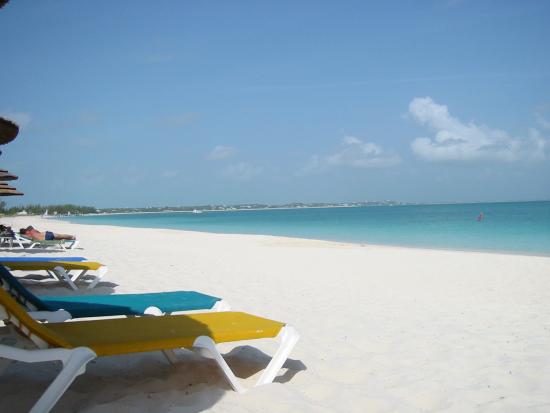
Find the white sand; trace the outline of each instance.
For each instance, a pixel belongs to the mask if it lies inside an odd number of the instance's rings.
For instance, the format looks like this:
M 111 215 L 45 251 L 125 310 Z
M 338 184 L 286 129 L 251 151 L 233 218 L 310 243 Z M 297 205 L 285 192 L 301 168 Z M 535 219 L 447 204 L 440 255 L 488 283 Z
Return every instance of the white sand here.
M 235 308 L 289 323 L 296 327 L 302 336 L 286 365 L 287 369 L 277 383 L 253 389 L 245 395 L 233 393 L 212 363 L 182 351 L 182 364 L 171 366 L 157 353 L 98 359 L 89 365 L 86 373 L 75 380 L 53 411 L 63 412 L 146 411 L 165 412 L 200 411 L 235 412 L 418 412 L 422 411 L 483 412 L 550 412 L 550 257 L 544 257 L 367 246 L 263 236 L 209 234 L 169 230 L 77 225 L 32 217 L 2 219 L 15 228 L 31 224 L 40 229 L 72 233 L 80 239 L 82 249 L 54 255 L 82 255 L 109 265 L 109 273 L 93 293 L 169 291 L 191 289 L 226 298 Z M 15 362 L 0 377 L 0 411 L 18 412 L 28 409 L 57 371 L 52 364 L 29 365 Z M 251 385 L 274 348 L 272 341 L 222 346 L 225 353 L 234 349 L 229 364 Z M 69 289 L 57 285 L 30 287 L 39 294 L 75 294 Z

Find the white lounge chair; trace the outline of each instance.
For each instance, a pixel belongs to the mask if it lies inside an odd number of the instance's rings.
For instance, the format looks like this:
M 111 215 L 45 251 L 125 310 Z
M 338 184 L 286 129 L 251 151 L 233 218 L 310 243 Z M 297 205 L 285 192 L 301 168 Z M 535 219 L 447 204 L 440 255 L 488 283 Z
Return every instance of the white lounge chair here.
M 41 249 L 52 248 L 62 250 L 71 250 L 76 248 L 79 244 L 79 240 L 73 239 L 75 240 L 62 239 L 64 240 L 37 240 L 26 237 L 16 233 L 15 237 L 18 244 L 24 246 L 29 249 L 34 249 L 32 248 Z

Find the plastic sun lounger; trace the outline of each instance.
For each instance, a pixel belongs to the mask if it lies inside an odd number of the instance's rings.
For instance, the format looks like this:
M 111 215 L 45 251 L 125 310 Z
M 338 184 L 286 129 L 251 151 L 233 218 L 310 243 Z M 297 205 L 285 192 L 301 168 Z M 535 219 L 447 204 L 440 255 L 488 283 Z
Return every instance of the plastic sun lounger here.
M 60 250 L 71 250 L 76 248 L 79 244 L 79 240 L 66 240 L 68 239 L 60 240 L 37 240 L 23 236 L 17 233 L 15 236 L 16 241 L 21 245 L 29 245 L 25 248 L 31 249 L 36 248 L 43 248 L 54 247 Z
M 89 317 L 100 317 L 122 315 L 128 316 L 143 315 L 160 315 L 177 312 L 203 310 L 220 311 L 227 311 L 231 308 L 228 303 L 220 298 L 192 291 L 182 291 L 155 293 L 102 295 L 70 296 L 55 297 L 51 296 L 36 296 L 22 285 L 6 268 L 0 265 L 0 287 L 7 291 L 21 305 L 26 309 L 33 318 L 53 322 L 65 321 L 72 318 Z
M 37 349 L 26 349 L 0 344 L 0 358 L 31 363 L 58 360 L 62 362 L 63 368 L 32 408 L 30 413 L 49 412 L 77 376 L 84 373 L 87 363 L 98 357 L 162 350 L 169 362 L 174 363 L 177 359 L 173 349 L 184 348 L 206 353 L 213 358 L 234 390 L 242 394 L 246 390 L 227 364 L 216 346 L 220 343 L 267 338 L 279 338 L 281 343 L 272 359 L 263 372 L 256 386 L 271 383 L 286 360 L 299 338 L 297 331 L 292 327 L 283 323 L 240 312 L 214 312 L 183 315 L 107 319 L 40 324 L 29 316 L 23 308 L 4 290 L 0 288 L 0 318 L 12 324 L 19 333 L 30 339 Z
M 103 278 L 107 271 L 107 266 L 97 262 L 91 261 L 80 261 L 82 262 L 50 260 L 52 261 L 0 261 L 0 264 L 4 265 L 11 270 L 32 271 L 38 271 L 43 270 L 47 272 L 50 276 L 59 281 L 67 283 L 73 290 L 77 290 L 76 281 L 83 281 L 88 283 L 87 289 L 95 287 L 99 281 Z M 95 276 L 88 273 L 89 270 L 95 271 Z

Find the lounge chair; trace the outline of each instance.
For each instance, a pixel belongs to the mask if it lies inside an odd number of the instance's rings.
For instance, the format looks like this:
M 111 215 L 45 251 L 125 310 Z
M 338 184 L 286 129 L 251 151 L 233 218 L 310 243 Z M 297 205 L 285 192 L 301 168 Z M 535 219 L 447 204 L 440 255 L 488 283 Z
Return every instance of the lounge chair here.
M 56 322 L 64 321 L 72 318 L 89 317 L 98 317 L 122 315 L 128 316 L 143 315 L 160 315 L 178 312 L 202 310 L 225 311 L 231 309 L 227 302 L 219 298 L 192 291 L 182 291 L 155 293 L 100 295 L 70 296 L 55 297 L 51 296 L 36 296 L 19 282 L 4 266 L 0 265 L 0 286 L 19 302 L 29 313 L 34 319 Z
M 0 344 L 0 357 L 29 363 L 59 360 L 63 363 L 63 368 L 39 399 L 30 411 L 34 413 L 49 412 L 77 376 L 85 372 L 86 364 L 97 357 L 156 351 L 162 351 L 171 364 L 178 359 L 172 349 L 183 348 L 202 351 L 213 358 L 234 390 L 241 393 L 246 391 L 225 361 L 215 344 L 220 343 L 278 337 L 282 341 L 272 359 L 263 372 L 255 386 L 271 383 L 284 363 L 299 338 L 295 329 L 283 323 L 240 312 L 215 312 L 154 317 L 121 318 L 39 324 L 4 290 L 0 288 L 0 318 L 12 324 L 19 333 L 28 338 L 37 349 L 26 349 Z
M 30 238 L 24 236 L 19 234 L 15 234 L 16 242 L 24 246 L 29 249 L 45 249 L 51 247 L 55 249 L 62 250 L 71 250 L 76 248 L 79 244 L 79 240 L 73 239 L 75 240 L 62 239 L 64 240 L 38 240 Z
M 107 266 L 98 262 L 90 261 L 83 261 L 79 262 L 73 261 L 59 261 L 55 260 L 45 261 L 14 261 L 6 260 L 0 262 L 0 264 L 6 266 L 11 270 L 32 271 L 37 271 L 44 270 L 53 278 L 62 282 L 66 282 L 73 290 L 77 290 L 76 281 L 82 281 L 88 284 L 87 288 L 90 289 L 96 286 L 99 281 L 103 278 L 107 271 Z M 89 273 L 90 270 L 95 271 L 94 275 Z

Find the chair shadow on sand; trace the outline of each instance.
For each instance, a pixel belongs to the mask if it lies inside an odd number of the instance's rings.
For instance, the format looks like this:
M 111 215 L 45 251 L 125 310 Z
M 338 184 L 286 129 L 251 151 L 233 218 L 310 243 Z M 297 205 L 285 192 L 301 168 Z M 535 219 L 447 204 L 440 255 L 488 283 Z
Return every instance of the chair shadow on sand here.
M 23 275 L 18 275 L 17 279 L 27 286 L 39 286 L 47 290 L 57 289 L 67 295 L 74 295 L 74 293 L 82 293 L 98 295 L 99 294 L 113 294 L 118 284 L 107 281 L 101 281 L 92 289 L 87 289 L 86 277 L 82 280 L 77 280 L 75 284 L 80 288 L 76 291 L 71 290 L 66 283 L 60 281 L 55 279 L 50 275 L 37 273 L 30 273 Z
M 247 345 L 236 347 L 224 356 L 227 362 L 238 377 L 243 378 L 248 378 L 261 371 L 270 361 L 271 357 L 257 348 Z M 297 374 L 301 371 L 307 370 L 306 365 L 301 361 L 288 358 L 281 368 L 286 370 L 282 375 L 277 376 L 273 381 L 279 383 L 287 383 Z

